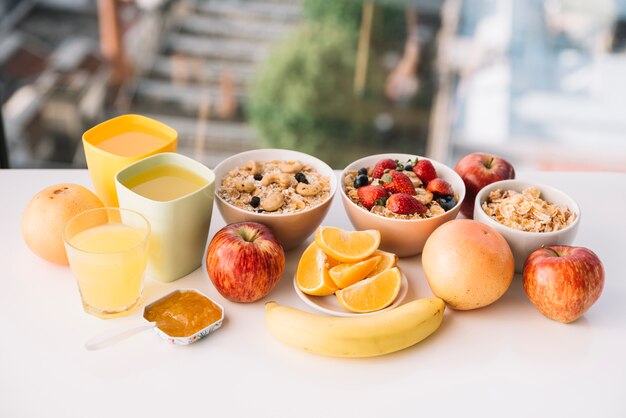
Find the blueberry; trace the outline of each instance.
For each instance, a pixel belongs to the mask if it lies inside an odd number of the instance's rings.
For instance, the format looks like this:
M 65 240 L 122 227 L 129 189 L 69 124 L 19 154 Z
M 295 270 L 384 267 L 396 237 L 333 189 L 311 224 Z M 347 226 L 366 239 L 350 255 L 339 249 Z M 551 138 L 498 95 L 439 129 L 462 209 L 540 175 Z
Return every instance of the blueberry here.
M 363 167 L 359 169 L 358 172 L 359 175 L 367 175 L 368 173 L 368 169 L 365 167 Z
M 260 202 L 260 198 L 257 196 L 253 196 L 250 201 L 250 205 L 254 208 L 256 208 L 259 206 Z
M 295 174 L 295 179 L 300 183 L 309 184 L 309 183 L 304 173 L 300 172 L 299 172 Z
M 453 195 L 442 195 L 436 199 L 437 203 L 446 211 L 448 211 L 453 208 L 456 204 L 457 203 Z
M 369 180 L 367 175 L 359 174 L 354 182 L 354 187 L 357 188 L 359 188 L 368 185 Z
M 258 209 L 257 212 L 259 213 L 263 213 L 264 211 L 264 209 Z
M 259 181 L 261 181 L 263 177 L 261 174 L 255 174 L 254 176 L 254 180 Z
M 404 166 L 404 170 L 407 171 L 412 171 L 413 167 L 411 164 L 408 164 Z

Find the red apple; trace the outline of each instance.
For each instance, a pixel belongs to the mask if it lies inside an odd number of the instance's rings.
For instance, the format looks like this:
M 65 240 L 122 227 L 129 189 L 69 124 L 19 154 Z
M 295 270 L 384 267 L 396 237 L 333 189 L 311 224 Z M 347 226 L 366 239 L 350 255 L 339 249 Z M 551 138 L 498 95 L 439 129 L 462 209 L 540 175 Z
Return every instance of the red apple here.
M 208 274 L 215 287 L 222 296 L 234 302 L 254 302 L 264 297 L 271 292 L 279 281 L 284 270 L 285 260 L 285 254 L 283 248 L 270 229 L 265 225 L 253 222 L 244 222 L 227 225 L 216 233 L 208 246 L 206 258 L 206 266 Z
M 474 202 L 476 195 L 481 189 L 487 185 L 497 181 L 515 178 L 515 172 L 513 167 L 509 162 L 502 158 L 491 154 L 475 152 L 467 155 L 460 159 L 455 167 L 455 171 L 459 174 L 466 186 L 466 194 L 460 210 L 463 215 L 469 218 L 473 218 Z
M 567 246 L 547 246 L 536 250 L 528 256 L 523 269 L 523 283 L 526 294 L 530 300 L 544 316 L 565 323 L 570 323 L 580 317 L 594 304 L 601 294 L 604 283 L 604 269 L 602 263 L 595 253 L 586 248 Z

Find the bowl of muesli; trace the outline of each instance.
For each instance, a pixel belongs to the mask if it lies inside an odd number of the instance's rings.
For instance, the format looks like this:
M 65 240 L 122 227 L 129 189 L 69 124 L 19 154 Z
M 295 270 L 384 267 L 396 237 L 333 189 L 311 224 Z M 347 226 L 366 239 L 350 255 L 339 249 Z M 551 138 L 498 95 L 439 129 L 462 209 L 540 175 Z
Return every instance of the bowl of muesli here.
M 381 249 L 395 253 L 401 258 L 421 253 L 426 240 L 435 229 L 447 221 L 456 218 L 465 195 L 465 186 L 459 175 L 452 169 L 437 161 L 412 154 L 393 154 L 374 155 L 360 159 L 348 165 L 344 170 L 341 177 L 341 197 L 350 221 L 357 230 L 378 229 L 381 233 Z
M 296 151 L 280 149 L 259 149 L 240 153 L 225 159 L 213 169 L 216 177 L 216 204 L 224 220 L 229 223 L 252 221 L 267 225 L 273 232 L 285 250 L 297 247 L 311 235 L 324 219 L 337 188 L 337 179 L 332 169 L 324 162 L 310 155 Z
M 572 244 L 576 236 L 581 215 L 579 207 L 573 199 L 561 191 L 551 186 L 516 179 L 495 182 L 481 189 L 475 198 L 474 219 L 490 226 L 497 230 L 506 240 L 511 248 L 515 261 L 515 272 L 523 272 L 523 267 L 528 255 L 538 248 L 549 245 L 568 245 Z

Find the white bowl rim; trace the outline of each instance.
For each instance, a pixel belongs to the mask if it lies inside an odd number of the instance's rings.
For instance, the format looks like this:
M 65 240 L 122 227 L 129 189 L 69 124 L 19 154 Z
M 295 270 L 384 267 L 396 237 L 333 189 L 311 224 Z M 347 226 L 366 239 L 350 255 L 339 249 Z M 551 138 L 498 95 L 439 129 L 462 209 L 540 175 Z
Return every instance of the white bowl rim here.
M 442 163 L 436 160 L 415 154 L 397 153 L 385 153 L 383 154 L 375 154 L 358 159 L 349 164 L 342 170 L 341 177 L 341 190 L 342 196 L 351 204 L 360 210 L 369 215 L 395 222 L 401 223 L 422 222 L 437 219 L 447 215 L 452 211 L 459 209 L 461 204 L 465 197 L 466 189 L 462 178 L 453 169 Z M 411 219 L 400 219 L 384 217 L 372 213 L 364 208 L 360 207 L 349 198 L 346 193 L 345 190 L 344 180 L 346 172 L 350 167 L 364 160 L 369 159 L 374 157 L 383 159 L 386 158 L 398 159 L 398 156 L 411 156 L 420 159 L 425 159 L 443 166 L 448 169 L 454 175 L 458 177 L 462 186 L 463 193 L 461 198 L 457 201 L 454 207 L 443 213 L 429 218 Z
M 490 191 L 497 189 L 501 185 L 506 186 L 511 184 L 516 185 L 524 185 L 523 189 L 530 186 L 539 188 L 543 195 L 543 190 L 548 190 L 552 193 L 559 194 L 567 200 L 571 202 L 573 207 L 569 207 L 577 216 L 572 223 L 564 228 L 556 231 L 544 232 L 524 231 L 499 223 L 484 212 L 485 218 L 490 226 L 494 225 L 504 228 L 508 232 L 522 235 L 540 237 L 549 237 L 559 235 L 575 227 L 579 223 L 581 216 L 580 208 L 576 201 L 564 192 L 552 186 L 521 179 L 507 179 L 492 183 L 482 188 L 477 194 L 475 200 L 475 208 L 483 208 L 480 203 L 481 197 Z
M 215 181 L 216 187 L 215 198 L 224 204 L 242 214 L 248 216 L 253 215 L 261 217 L 274 218 L 287 218 L 296 216 L 313 211 L 332 201 L 337 189 L 337 179 L 333 169 L 323 161 L 309 154 L 298 151 L 286 149 L 268 148 L 260 148 L 241 152 L 233 155 L 223 160 L 214 167 L 213 171 L 216 175 Z M 253 155 L 261 151 L 264 152 L 287 152 L 313 159 L 320 163 L 320 165 L 329 171 L 330 183 L 330 191 L 328 199 L 316 205 L 306 209 L 291 213 L 283 214 L 270 214 L 263 212 L 252 212 L 237 207 L 224 200 L 217 192 L 221 186 L 221 182 L 222 178 L 217 178 L 217 172 L 232 159 L 248 155 Z

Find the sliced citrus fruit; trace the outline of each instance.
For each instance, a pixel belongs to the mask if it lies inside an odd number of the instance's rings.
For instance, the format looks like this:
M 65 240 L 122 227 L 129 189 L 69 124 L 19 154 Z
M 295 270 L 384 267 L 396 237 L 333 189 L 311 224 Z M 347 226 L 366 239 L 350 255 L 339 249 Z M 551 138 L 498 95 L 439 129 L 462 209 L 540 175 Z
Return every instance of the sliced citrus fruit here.
M 366 277 L 372 277 L 386 270 L 396 266 L 398 258 L 396 254 L 380 250 L 376 250 L 372 256 L 380 256 L 381 258 L 379 262 L 375 267 Z
M 373 277 L 365 279 L 353 285 L 341 290 L 337 290 L 336 294 L 339 304 L 345 309 L 352 312 L 361 313 L 374 312 L 385 308 L 394 302 L 399 293 L 401 285 L 401 273 L 397 267 L 393 267 Z
M 304 251 L 299 261 L 296 273 L 296 283 L 299 289 L 304 293 L 316 296 L 324 296 L 333 294 L 338 288 L 330 277 L 328 272 L 330 268 L 336 266 L 339 262 L 329 257 L 319 248 L 314 241 Z
M 330 269 L 329 272 L 330 277 L 338 287 L 340 289 L 342 289 L 352 285 L 363 279 L 379 264 L 381 257 L 379 256 L 374 256 L 359 262 L 353 263 L 342 263 Z
M 331 257 L 339 261 L 347 263 L 356 262 L 360 261 L 372 255 L 379 245 L 381 237 L 379 230 L 351 231 L 346 231 L 340 228 L 325 226 L 319 226 L 315 235 L 315 241 L 321 250 Z

